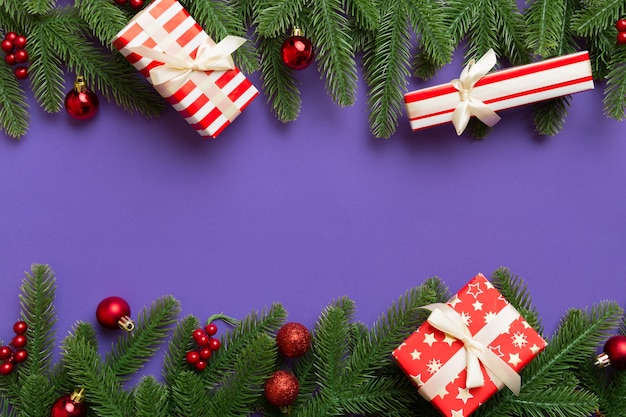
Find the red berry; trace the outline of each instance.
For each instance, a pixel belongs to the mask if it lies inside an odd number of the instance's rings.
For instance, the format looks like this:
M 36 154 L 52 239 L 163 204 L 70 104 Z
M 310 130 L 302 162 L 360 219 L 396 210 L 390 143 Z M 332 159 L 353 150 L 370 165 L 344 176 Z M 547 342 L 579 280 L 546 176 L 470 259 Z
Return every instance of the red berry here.
M 13 353 L 12 349 L 8 346 L 5 345 L 0 347 L 0 360 L 5 360 L 9 359 L 12 355 Z
M 200 360 L 200 356 L 198 352 L 194 351 L 190 351 L 186 353 L 186 361 L 190 364 L 195 364 Z
M 16 335 L 12 340 L 11 344 L 16 348 L 22 348 L 26 346 L 27 342 L 27 340 L 25 336 L 23 335 Z
M 28 352 L 24 349 L 17 349 L 14 354 L 14 358 L 15 362 L 24 362 L 28 357 Z
M 14 48 L 14 42 L 6 39 L 0 43 L 0 49 L 6 53 L 10 53 L 12 52 Z
M 195 368 L 200 371 L 205 369 L 207 365 L 208 364 L 204 361 L 200 360 L 195 364 Z
M 19 63 L 24 63 L 28 61 L 28 53 L 23 49 L 17 49 L 14 54 L 16 62 Z
M 209 344 L 210 340 L 209 336 L 205 334 L 202 335 L 202 336 L 196 339 L 196 344 L 197 342 L 198 346 L 203 347 L 207 346 Z
M 14 367 L 12 362 L 2 362 L 4 363 L 0 364 L 0 375 L 8 375 L 13 371 L 13 367 Z
M 21 35 L 19 35 L 14 39 L 13 43 L 16 48 L 20 48 L 21 49 L 25 48 L 27 44 L 27 40 L 25 36 Z
M 201 349 L 200 348 L 199 354 L 201 359 L 206 360 L 210 358 L 212 354 L 212 352 L 209 347 L 205 347 Z
M 5 55 L 5 62 L 9 65 L 11 66 L 16 64 L 17 62 L 15 55 L 16 54 L 10 53 Z
M 616 23 L 615 25 L 616 29 L 620 32 L 622 32 L 626 31 L 626 19 L 619 19 Z
M 623 45 L 626 44 L 626 32 L 618 32 L 617 37 L 617 41 L 618 43 Z
M 5 35 L 4 39 L 13 42 L 17 37 L 18 36 L 17 33 L 13 32 L 7 32 Z
M 138 9 L 144 6 L 144 1 L 142 0 L 128 0 L 128 2 L 133 9 Z
M 210 336 L 212 336 L 216 334 L 218 330 L 218 326 L 212 323 L 211 323 L 206 326 L 205 327 L 205 332 Z
M 16 78 L 21 80 L 26 79 L 28 75 L 28 71 L 27 67 L 23 66 L 19 66 L 14 69 L 14 74 Z
M 16 334 L 25 334 L 28 328 L 28 326 L 26 322 L 22 321 L 18 321 L 14 323 L 13 329 Z
M 195 329 L 192 335 L 193 339 L 197 341 L 197 340 L 203 336 L 206 336 L 205 332 L 201 329 Z
M 216 351 L 220 348 L 221 344 L 220 340 L 216 338 L 210 338 L 208 346 L 211 351 Z

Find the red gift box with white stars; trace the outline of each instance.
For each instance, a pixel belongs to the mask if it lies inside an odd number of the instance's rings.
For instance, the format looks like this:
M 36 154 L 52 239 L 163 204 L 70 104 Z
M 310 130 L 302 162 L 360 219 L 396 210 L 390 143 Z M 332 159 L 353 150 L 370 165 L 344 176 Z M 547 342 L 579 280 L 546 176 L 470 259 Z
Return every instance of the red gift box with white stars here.
M 436 407 L 442 415 L 449 417 L 467 417 L 501 388 L 515 384 L 500 375 L 517 377 L 522 368 L 546 347 L 546 342 L 524 319 L 519 313 L 482 274 L 478 274 L 445 304 L 429 306 L 431 310 L 445 311 L 462 329 L 462 333 L 456 337 L 433 326 L 435 312 L 393 352 L 395 360 L 417 388 L 419 393 Z M 474 350 L 481 358 L 485 353 L 489 358 L 477 361 L 475 370 L 469 370 L 468 359 Z M 481 387 L 468 380 L 468 372 L 472 373 L 472 381 L 482 376 Z

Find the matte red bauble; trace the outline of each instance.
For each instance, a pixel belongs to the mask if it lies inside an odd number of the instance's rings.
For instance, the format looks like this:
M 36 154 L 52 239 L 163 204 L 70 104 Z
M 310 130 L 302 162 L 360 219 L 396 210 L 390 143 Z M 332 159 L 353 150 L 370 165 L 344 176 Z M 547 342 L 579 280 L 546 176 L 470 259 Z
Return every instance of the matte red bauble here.
M 296 399 L 299 393 L 299 383 L 295 375 L 290 372 L 282 370 L 278 370 L 273 373 L 271 377 L 267 379 L 264 385 L 264 393 L 267 400 L 273 405 L 279 407 L 286 407 L 292 404 Z
M 132 331 L 134 328 L 134 324 L 130 317 L 131 310 L 129 304 L 123 298 L 116 296 L 111 296 L 102 300 L 98 305 L 96 311 L 96 317 L 99 324 L 106 328 L 112 329 L 121 328 L 127 331 Z
M 309 350 L 311 343 L 311 336 L 309 330 L 302 324 L 294 322 L 289 322 L 282 326 L 277 333 L 276 338 L 277 346 L 280 352 L 285 356 L 291 358 L 296 358 L 302 356 Z
M 622 335 L 616 335 L 607 340 L 604 346 L 603 352 L 597 358 L 596 365 L 602 367 L 612 366 L 614 368 L 618 370 L 622 370 L 626 369 L 626 336 Z
M 70 395 L 63 396 L 56 400 L 51 409 L 50 413 L 50 417 L 82 417 L 86 416 L 87 410 L 86 405 L 82 402 L 83 394 L 82 395 L 83 389 Z
M 83 78 L 84 77 L 78 76 L 74 84 L 74 88 L 68 92 L 64 100 L 65 108 L 69 115 L 78 120 L 86 120 L 92 118 L 97 112 L 99 105 L 99 100 L 96 94 L 87 88 Z
M 314 56 L 314 51 L 311 41 L 302 35 L 302 32 L 298 29 L 294 29 L 292 36 L 288 37 L 283 43 L 281 47 L 281 57 L 284 64 L 288 67 L 295 70 L 301 70 L 306 68 L 313 62 Z

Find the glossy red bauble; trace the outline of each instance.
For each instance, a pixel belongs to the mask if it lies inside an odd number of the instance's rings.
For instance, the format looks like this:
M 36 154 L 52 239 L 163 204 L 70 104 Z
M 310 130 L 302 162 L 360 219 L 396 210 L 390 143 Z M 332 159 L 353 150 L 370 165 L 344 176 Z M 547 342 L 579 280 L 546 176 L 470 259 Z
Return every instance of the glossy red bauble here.
M 74 400 L 71 395 L 66 395 L 59 398 L 53 405 L 50 412 L 50 417 L 84 417 L 87 413 L 87 409 L 84 403 Z
M 21 35 L 17 35 L 13 41 L 15 48 L 21 49 L 25 48 L 27 44 L 27 40 L 25 36 Z
M 620 32 L 625 32 L 626 30 L 626 19 L 618 19 L 615 25 L 616 29 Z
M 201 358 L 199 353 L 195 351 L 191 351 L 186 353 L 186 359 L 187 363 L 192 364 L 196 364 L 200 359 Z
M 205 347 L 199 350 L 199 355 L 202 360 L 206 360 L 210 358 L 212 355 L 212 351 L 209 347 Z
M 79 91 L 71 90 L 66 96 L 64 102 L 67 113 L 74 118 L 78 120 L 86 120 L 91 118 L 96 115 L 99 105 L 98 96 L 90 90 Z
M 200 360 L 194 365 L 196 369 L 200 371 L 204 370 L 207 366 L 207 362 L 202 360 Z
M 128 0 L 129 5 L 134 9 L 139 9 L 143 7 L 144 5 L 144 0 Z
M 7 39 L 4 39 L 0 44 L 0 49 L 2 49 L 2 51 L 6 53 L 10 53 L 12 52 L 14 48 L 14 42 Z
M 312 44 L 310 40 L 303 36 L 297 35 L 293 35 L 286 39 L 281 46 L 281 57 L 284 64 L 289 68 L 296 70 L 301 70 L 306 68 L 313 62 L 314 56 L 314 52 Z
M 17 61 L 15 57 L 15 54 L 11 53 L 5 55 L 5 62 L 10 66 L 17 64 Z
M 18 349 L 14 352 L 13 357 L 15 362 L 20 363 L 26 361 L 26 360 L 28 357 L 28 352 L 24 349 Z
M 207 335 L 212 336 L 216 334 L 218 330 L 218 326 L 213 323 L 211 323 L 207 325 L 206 324 L 205 329 L 204 329 Z
M 14 367 L 13 363 L 9 361 L 6 361 L 0 364 L 0 375 L 1 375 L 5 376 L 10 374 L 13 371 Z
M 12 338 L 11 345 L 16 348 L 21 348 L 25 347 L 27 343 L 27 338 L 23 335 L 19 335 L 19 334 Z
M 22 80 L 27 78 L 28 74 L 28 68 L 24 66 L 18 66 L 13 71 L 16 78 Z
M 13 32 L 7 32 L 5 35 L 4 39 L 13 42 L 17 37 L 18 36 L 17 33 Z
M 28 328 L 28 326 L 26 322 L 22 321 L 18 321 L 14 323 L 13 330 L 15 333 L 19 335 L 24 334 L 27 332 Z
M 11 348 L 11 347 L 4 345 L 6 346 L 0 346 L 0 360 L 6 360 L 12 357 L 13 351 Z
M 219 339 L 215 338 L 211 338 L 209 339 L 208 348 L 212 351 L 216 351 L 220 349 L 221 345 L 221 343 Z
M 19 49 L 14 52 L 15 61 L 18 63 L 23 63 L 27 62 L 29 57 L 27 52 L 23 49 Z
M 618 32 L 617 37 L 617 43 L 622 44 L 620 45 L 625 45 L 626 43 L 626 32 Z
M 122 298 L 117 296 L 111 296 L 102 300 L 98 305 L 96 309 L 96 317 L 99 324 L 105 328 L 114 329 L 121 328 L 128 331 L 133 330 L 134 324 L 130 318 L 131 311 L 128 302 Z

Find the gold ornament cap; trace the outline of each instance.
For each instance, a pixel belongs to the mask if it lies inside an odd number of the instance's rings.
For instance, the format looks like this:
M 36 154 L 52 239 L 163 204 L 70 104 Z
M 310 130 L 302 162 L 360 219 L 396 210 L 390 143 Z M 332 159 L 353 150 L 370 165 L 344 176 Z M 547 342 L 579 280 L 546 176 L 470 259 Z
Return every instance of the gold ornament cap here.
M 75 80 L 74 83 L 74 90 L 78 92 L 82 92 L 86 90 L 87 88 L 85 81 L 84 76 L 80 75 L 77 75 Z
M 78 403 L 82 402 L 85 396 L 84 393 L 84 388 L 80 388 L 79 390 L 75 390 L 70 396 L 71 401 Z

